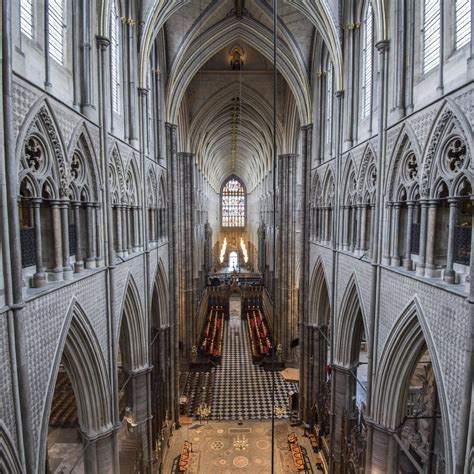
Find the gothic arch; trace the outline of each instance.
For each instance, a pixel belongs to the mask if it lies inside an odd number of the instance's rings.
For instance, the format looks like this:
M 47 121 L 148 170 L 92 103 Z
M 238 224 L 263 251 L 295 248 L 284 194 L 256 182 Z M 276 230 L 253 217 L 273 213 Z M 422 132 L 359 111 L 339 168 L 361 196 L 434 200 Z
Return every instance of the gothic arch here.
M 385 193 L 388 200 L 396 200 L 395 196 L 397 192 L 400 179 L 401 168 L 403 165 L 404 160 L 409 153 L 412 153 L 416 159 L 418 170 L 421 166 L 420 160 L 422 155 L 417 138 L 408 123 L 405 123 L 399 134 L 392 153 L 389 164 Z M 418 184 L 419 178 L 419 172 L 417 176 L 414 177 L 414 185 Z
M 53 113 L 47 101 L 43 101 L 36 105 L 34 114 L 29 113 L 17 138 L 16 149 L 16 155 L 19 159 L 18 168 L 18 184 L 27 176 L 30 180 L 35 182 L 37 188 L 41 189 L 48 179 L 54 183 L 59 192 L 58 196 L 67 196 L 70 177 L 69 168 L 67 164 L 65 147 Z M 30 155 L 25 152 L 30 144 L 33 151 Z M 35 146 L 41 149 L 39 155 L 35 155 Z
M 457 106 L 450 101 L 446 101 L 439 112 L 428 137 L 423 155 L 420 175 L 420 192 L 421 196 L 426 198 L 431 196 L 434 190 L 434 179 L 439 175 L 443 165 L 440 161 L 442 157 L 443 150 L 448 142 L 455 137 L 459 137 L 463 140 L 466 147 L 466 162 L 463 166 L 462 171 L 472 179 L 473 171 L 471 157 L 474 146 L 474 140 L 471 127 L 462 113 Z M 448 180 L 451 178 L 446 176 Z
M 39 436 L 39 446 L 37 450 L 37 468 L 45 465 L 47 434 L 53 395 L 60 364 L 62 362 L 71 382 L 76 400 L 79 424 L 82 432 L 88 437 L 97 437 L 111 430 L 112 426 L 111 407 L 111 395 L 106 366 L 101 348 L 93 329 L 85 313 L 74 298 L 71 303 L 64 323 L 51 372 L 46 395 L 42 411 L 42 418 Z
M 330 288 L 329 288 L 327 275 L 321 257 L 319 257 L 316 262 L 312 274 L 310 286 L 310 302 L 309 306 L 310 310 L 308 323 L 317 326 L 326 326 L 330 324 L 331 311 L 330 302 Z
M 169 315 L 169 306 L 167 278 L 166 272 L 163 263 L 160 259 L 156 270 L 151 298 L 151 326 L 157 328 L 170 326 Z
M 96 152 L 87 126 L 85 122 L 81 122 L 74 132 L 67 149 L 67 154 L 70 165 L 76 150 L 80 150 L 83 155 L 87 165 L 88 177 L 88 181 L 90 182 L 91 194 L 90 199 L 99 202 L 99 190 L 101 183 L 101 174 L 98 165 Z
M 362 338 L 363 333 L 368 334 L 366 323 L 366 319 L 359 287 L 355 274 L 353 273 L 347 285 L 338 315 L 338 319 L 336 327 L 336 332 L 335 355 L 334 359 L 337 364 L 341 366 L 350 368 L 357 363 L 360 349 L 360 345 L 355 344 L 354 341 Z
M 20 474 L 22 471 L 14 441 L 13 441 L 10 433 L 4 422 L 0 418 L 0 472 L 4 473 L 13 474 Z
M 121 156 L 120 151 L 116 143 L 111 147 L 109 163 L 108 177 L 110 184 L 110 193 L 112 197 L 111 202 L 113 204 L 121 204 L 123 198 L 124 198 L 126 191 L 125 175 L 123 163 Z
M 355 205 L 357 201 L 357 181 L 358 171 L 356 167 L 355 163 L 351 155 L 348 155 L 344 168 L 342 183 L 343 183 L 342 190 L 343 194 L 343 198 L 342 200 L 345 205 Z
M 244 17 L 236 24 L 231 17 L 224 20 L 209 28 L 198 38 L 194 38 L 194 42 L 181 48 L 184 53 L 173 62 L 168 85 L 167 98 L 167 118 L 170 123 L 175 123 L 178 116 L 180 105 L 186 89 L 190 81 L 205 62 L 221 49 L 223 45 L 228 45 L 240 39 L 247 41 L 252 44 L 268 59 L 272 59 L 272 43 L 271 34 L 253 19 Z M 309 83 L 304 65 L 300 61 L 296 60 L 288 46 L 281 44 L 280 55 L 280 72 L 286 80 L 294 95 L 297 102 L 301 123 L 311 123 L 311 103 Z
M 428 347 L 435 376 L 443 422 L 443 432 L 445 447 L 445 454 L 448 466 L 452 465 L 452 453 L 455 452 L 452 440 L 451 423 L 446 423 L 450 418 L 441 368 L 438 359 L 435 345 L 421 307 L 416 296 L 405 308 L 391 330 L 383 349 L 376 377 L 374 383 L 372 415 L 374 422 L 393 430 L 397 429 L 403 419 L 407 398 L 409 379 L 419 356 L 424 346 Z
M 124 296 L 121 307 L 117 335 L 119 339 L 117 347 L 121 347 L 122 362 L 126 371 L 137 371 L 148 366 L 148 360 L 146 346 L 143 341 L 147 341 L 144 322 L 142 307 L 137 287 L 131 274 L 128 274 Z

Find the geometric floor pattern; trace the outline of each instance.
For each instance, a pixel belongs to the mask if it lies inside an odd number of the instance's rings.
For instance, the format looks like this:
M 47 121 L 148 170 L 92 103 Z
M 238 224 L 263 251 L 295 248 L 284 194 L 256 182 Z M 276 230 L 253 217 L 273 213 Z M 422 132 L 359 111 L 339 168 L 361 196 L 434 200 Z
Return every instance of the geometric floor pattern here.
M 195 399 L 195 403 L 191 403 L 188 415 L 192 417 L 193 411 L 200 401 L 205 401 L 211 405 L 211 420 L 230 420 L 267 419 L 272 417 L 272 373 L 252 363 L 252 359 L 247 330 L 245 321 L 241 320 L 239 310 L 231 305 L 230 312 L 230 319 L 225 323 L 223 353 L 221 365 L 212 369 L 207 374 L 201 373 L 201 386 L 196 388 L 189 394 L 191 399 Z M 297 385 L 286 381 L 282 378 L 279 372 L 275 372 L 275 406 L 282 406 L 285 410 L 284 418 L 289 418 L 288 403 L 290 394 L 297 392 Z

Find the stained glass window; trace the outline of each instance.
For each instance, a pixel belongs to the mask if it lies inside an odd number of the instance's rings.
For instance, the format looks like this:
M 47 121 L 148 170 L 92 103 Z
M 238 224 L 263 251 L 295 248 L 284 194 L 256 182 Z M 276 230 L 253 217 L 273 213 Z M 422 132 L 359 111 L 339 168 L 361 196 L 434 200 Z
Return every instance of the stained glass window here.
M 246 199 L 244 187 L 241 181 L 234 177 L 231 177 L 225 184 L 222 189 L 221 201 L 222 215 L 222 227 L 245 227 L 245 199 Z

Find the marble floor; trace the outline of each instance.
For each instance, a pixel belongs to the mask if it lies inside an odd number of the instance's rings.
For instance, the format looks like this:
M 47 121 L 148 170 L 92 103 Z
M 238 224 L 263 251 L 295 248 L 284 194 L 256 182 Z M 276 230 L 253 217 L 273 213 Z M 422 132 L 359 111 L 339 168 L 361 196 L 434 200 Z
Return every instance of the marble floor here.
M 183 427 L 175 432 L 171 440 L 169 449 L 162 472 L 166 474 L 179 472 L 178 466 L 180 453 L 185 440 L 191 443 L 193 449 L 188 474 L 229 474 L 233 473 L 250 474 L 268 474 L 272 473 L 271 466 L 272 430 L 270 421 L 243 421 L 241 422 L 214 422 L 207 424 L 201 424 L 197 423 Z M 287 435 L 293 432 L 297 434 L 300 447 L 305 458 L 306 473 L 318 473 L 315 462 L 316 458 L 310 446 L 308 438 L 303 436 L 303 430 L 299 427 L 292 427 L 287 420 L 275 420 L 275 431 L 274 474 L 293 473 L 298 472 L 294 466 L 292 456 L 288 449 Z
M 255 420 L 268 419 L 272 417 L 273 406 L 283 407 L 285 419 L 290 416 L 289 403 L 290 396 L 298 391 L 297 384 L 285 381 L 279 372 L 275 372 L 275 391 L 272 397 L 272 373 L 267 371 L 262 367 L 253 364 L 246 322 L 241 319 L 240 308 L 240 298 L 231 297 L 229 307 L 230 318 L 225 324 L 222 363 L 208 372 L 194 374 L 195 377 L 201 375 L 202 385 L 197 385 L 190 389 L 185 386 L 185 391 L 192 401 L 188 411 L 188 416 L 196 416 L 195 410 L 198 402 L 209 401 L 212 410 L 210 419 L 216 421 L 250 419 Z

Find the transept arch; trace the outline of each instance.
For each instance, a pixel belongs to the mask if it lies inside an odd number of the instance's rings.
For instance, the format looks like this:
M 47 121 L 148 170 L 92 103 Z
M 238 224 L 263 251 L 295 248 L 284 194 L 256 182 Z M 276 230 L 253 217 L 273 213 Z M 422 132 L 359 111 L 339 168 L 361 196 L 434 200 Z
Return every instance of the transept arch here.
M 84 443 L 87 457 L 87 439 L 101 437 L 109 433 L 113 428 L 112 417 L 110 384 L 108 379 L 107 370 L 102 350 L 89 320 L 85 313 L 77 301 L 73 299 L 70 305 L 61 333 L 48 385 L 47 394 L 44 399 L 39 437 L 40 442 L 37 451 L 37 469 L 45 465 L 46 456 L 48 427 L 53 396 L 60 364 L 62 364 L 71 382 L 76 401 L 79 425 L 85 437 Z

